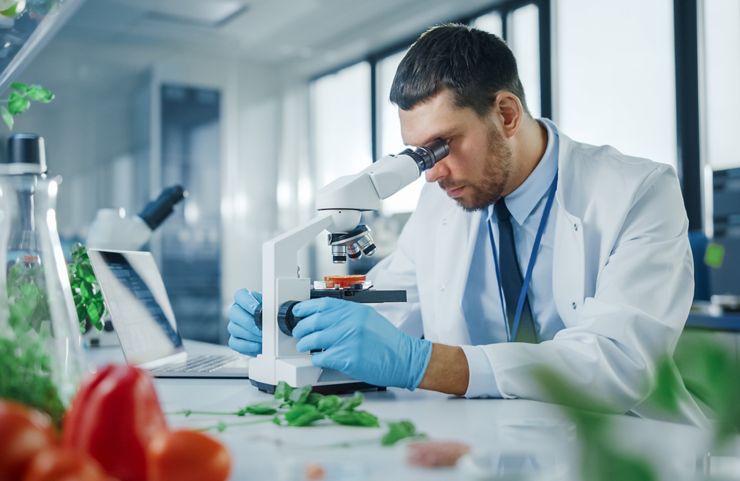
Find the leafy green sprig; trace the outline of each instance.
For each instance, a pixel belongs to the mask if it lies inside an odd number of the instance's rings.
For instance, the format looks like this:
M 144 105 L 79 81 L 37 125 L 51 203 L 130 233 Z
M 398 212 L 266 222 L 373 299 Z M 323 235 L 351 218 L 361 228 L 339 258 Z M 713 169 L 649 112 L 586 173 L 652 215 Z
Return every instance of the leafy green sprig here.
M 301 427 L 311 426 L 322 420 L 329 420 L 336 424 L 348 426 L 375 428 L 380 427 L 380 422 L 376 416 L 366 411 L 357 409 L 365 399 L 361 392 L 355 392 L 351 398 L 344 398 L 334 395 L 323 395 L 313 392 L 311 385 L 297 390 L 291 387 L 286 383 L 282 382 L 276 387 L 273 404 L 257 403 L 246 406 L 236 411 L 206 411 L 184 410 L 173 413 L 186 416 L 199 415 L 227 415 L 243 417 L 247 415 L 272 416 L 271 421 L 278 426 Z M 426 436 L 416 431 L 416 426 L 410 421 L 405 420 L 397 422 L 387 422 L 388 432 L 383 435 L 379 442 L 384 446 L 391 446 L 404 439 L 411 438 L 422 438 Z M 203 429 L 205 430 L 214 429 L 220 432 L 224 431 L 227 427 L 248 424 L 257 424 L 257 422 L 233 423 L 229 424 L 221 422 L 217 424 Z M 331 446 L 348 447 L 357 444 L 367 444 L 367 439 L 363 441 L 339 443 Z
M 25 112 L 30 108 L 32 100 L 34 102 L 48 104 L 53 100 L 55 96 L 50 90 L 40 85 L 35 85 L 18 82 L 13 82 L 10 86 L 11 91 L 7 99 L 5 99 L 6 105 L 0 105 L 0 116 L 11 131 L 14 128 L 15 116 Z
M 68 266 L 68 270 L 73 297 L 82 334 L 87 331 L 88 323 L 99 331 L 103 330 L 103 319 L 106 309 L 103 297 L 95 276 L 85 246 L 76 243 L 71 253 L 72 261 Z

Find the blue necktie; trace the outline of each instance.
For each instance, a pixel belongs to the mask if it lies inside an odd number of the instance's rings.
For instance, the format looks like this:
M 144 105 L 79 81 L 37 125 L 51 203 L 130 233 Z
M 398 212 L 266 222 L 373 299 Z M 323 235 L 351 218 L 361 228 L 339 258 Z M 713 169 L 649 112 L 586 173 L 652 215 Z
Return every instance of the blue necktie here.
M 511 215 L 503 198 L 494 203 L 494 210 L 498 220 L 499 234 L 499 256 L 501 279 L 499 280 L 504 293 L 507 320 L 510 332 L 513 332 L 516 308 L 523 282 L 523 278 L 518 261 L 511 222 Z M 514 341 L 536 343 L 537 339 L 534 327 L 533 318 L 527 297 L 524 304 L 520 319 L 518 332 Z

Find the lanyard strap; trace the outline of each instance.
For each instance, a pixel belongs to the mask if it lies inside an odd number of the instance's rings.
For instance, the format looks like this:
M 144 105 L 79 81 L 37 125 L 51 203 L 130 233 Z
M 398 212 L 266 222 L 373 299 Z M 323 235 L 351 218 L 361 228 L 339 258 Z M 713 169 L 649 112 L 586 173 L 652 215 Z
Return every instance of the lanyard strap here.
M 495 267 L 497 278 L 502 312 L 505 323 L 507 327 L 509 341 L 515 340 L 519 329 L 520 320 L 524 305 L 527 297 L 528 287 L 531 281 L 534 266 L 538 255 L 542 237 L 544 233 L 555 196 L 557 185 L 558 176 L 556 172 L 550 187 L 547 201 L 536 235 L 531 255 L 530 256 L 526 273 L 519 295 L 511 331 L 508 331 L 508 326 L 506 310 L 504 306 L 504 298 L 497 252 L 490 220 L 488 223 L 489 237 L 492 245 Z

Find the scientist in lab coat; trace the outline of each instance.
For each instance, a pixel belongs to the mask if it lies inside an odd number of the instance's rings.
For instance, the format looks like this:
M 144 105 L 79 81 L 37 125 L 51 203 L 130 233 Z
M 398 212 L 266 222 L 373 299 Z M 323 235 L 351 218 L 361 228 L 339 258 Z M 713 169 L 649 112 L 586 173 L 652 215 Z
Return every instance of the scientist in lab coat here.
M 505 43 L 494 35 L 462 25 L 444 25 L 430 29 L 415 42 L 398 67 L 389 98 L 398 106 L 404 143 L 419 146 L 441 137 L 449 144 L 450 154 L 426 172 L 427 183 L 394 251 L 368 274 L 377 289 L 406 289 L 408 303 L 370 306 L 327 298 L 305 301 L 294 307 L 294 314 L 305 319 L 294 329 L 298 351 L 324 350 L 311 356 L 316 366 L 340 370 L 353 378 L 378 385 L 428 389 L 469 397 L 520 398 L 548 401 L 535 375 L 543 365 L 617 412 L 632 412 L 654 418 L 667 417 L 654 409 L 650 401 L 657 360 L 673 352 L 688 315 L 694 289 L 691 253 L 687 236 L 688 223 L 677 178 L 672 166 L 622 154 L 612 147 L 587 145 L 572 140 L 551 121 L 530 116 L 514 56 Z M 261 336 L 252 316 L 260 295 L 240 289 L 230 313 L 230 346 L 243 353 L 256 354 L 261 348 Z M 701 425 L 704 416 L 686 390 L 681 391 L 677 420 Z

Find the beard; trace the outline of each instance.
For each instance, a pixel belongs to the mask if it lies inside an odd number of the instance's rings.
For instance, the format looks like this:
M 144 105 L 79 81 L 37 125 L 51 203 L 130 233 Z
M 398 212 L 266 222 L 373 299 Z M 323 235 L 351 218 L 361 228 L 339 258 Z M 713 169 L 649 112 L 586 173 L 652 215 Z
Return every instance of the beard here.
M 467 212 L 472 212 L 484 209 L 491 205 L 501 197 L 511 172 L 512 153 L 499 131 L 492 125 L 488 133 L 488 155 L 484 163 L 481 178 L 477 183 L 469 183 L 465 184 L 467 190 L 466 195 L 457 199 L 458 204 Z M 447 185 L 440 183 L 441 188 L 446 189 Z

